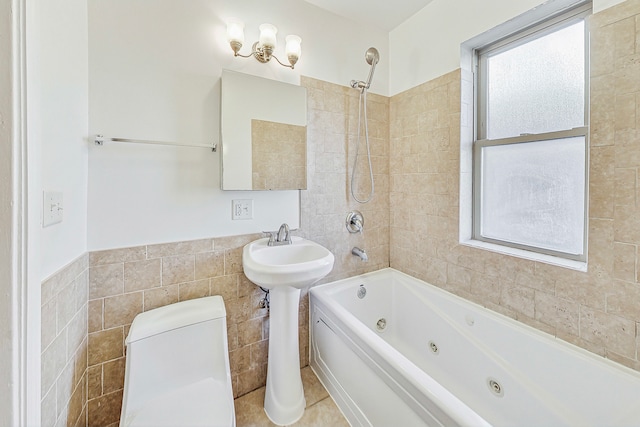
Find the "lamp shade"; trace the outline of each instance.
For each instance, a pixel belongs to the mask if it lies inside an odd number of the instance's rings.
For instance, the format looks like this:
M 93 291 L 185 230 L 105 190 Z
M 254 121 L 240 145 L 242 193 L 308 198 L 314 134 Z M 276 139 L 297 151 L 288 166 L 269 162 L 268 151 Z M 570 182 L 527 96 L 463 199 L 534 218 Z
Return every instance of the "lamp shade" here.
M 259 42 L 261 47 L 266 48 L 275 49 L 277 42 L 276 38 L 277 30 L 275 26 L 271 24 L 266 23 L 259 26 L 260 32 Z
M 286 54 L 289 60 L 293 64 L 300 58 L 301 52 L 301 41 L 302 41 L 300 37 L 296 35 L 288 35 L 285 40 L 286 40 Z
M 240 43 L 241 45 L 244 44 L 244 23 L 236 19 L 232 19 L 227 22 L 227 39 L 229 43 L 234 42 Z

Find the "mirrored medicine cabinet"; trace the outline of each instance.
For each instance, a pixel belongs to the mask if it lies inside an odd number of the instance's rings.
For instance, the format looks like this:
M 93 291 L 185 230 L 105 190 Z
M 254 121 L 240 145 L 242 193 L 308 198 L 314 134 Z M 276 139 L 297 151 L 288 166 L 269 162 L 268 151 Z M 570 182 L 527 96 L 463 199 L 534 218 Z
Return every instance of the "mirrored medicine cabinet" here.
M 306 171 L 306 122 L 307 118 L 306 103 L 306 88 L 273 80 L 228 70 L 222 70 L 221 99 L 221 186 L 223 190 L 288 190 L 307 189 Z

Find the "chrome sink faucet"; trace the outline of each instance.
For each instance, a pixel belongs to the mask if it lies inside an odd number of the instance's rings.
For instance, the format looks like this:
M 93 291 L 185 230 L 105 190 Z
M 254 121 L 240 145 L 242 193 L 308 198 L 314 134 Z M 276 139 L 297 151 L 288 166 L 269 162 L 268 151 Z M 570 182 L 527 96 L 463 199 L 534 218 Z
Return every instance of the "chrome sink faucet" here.
M 277 236 L 276 242 L 288 243 L 289 244 L 291 243 L 290 234 L 290 229 L 288 225 L 289 224 L 283 223 L 280 227 Z
M 276 246 L 292 244 L 290 232 L 292 231 L 286 223 L 283 223 L 280 227 L 278 231 L 267 231 L 263 233 L 268 234 L 269 240 L 267 244 L 269 246 Z

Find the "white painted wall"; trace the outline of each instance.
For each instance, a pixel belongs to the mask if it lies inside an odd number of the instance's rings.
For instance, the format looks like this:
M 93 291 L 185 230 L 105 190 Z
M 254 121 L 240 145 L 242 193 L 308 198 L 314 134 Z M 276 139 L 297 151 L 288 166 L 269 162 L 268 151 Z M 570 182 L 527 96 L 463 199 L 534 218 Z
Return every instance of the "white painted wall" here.
M 497 26 L 543 3 L 539 0 L 495 0 L 489 1 L 467 0 L 434 0 L 421 10 L 395 29 L 389 33 L 390 69 L 389 95 L 394 95 L 445 74 L 460 67 L 460 44 Z M 624 0 L 593 0 L 594 13 L 600 11 L 623 1 Z M 544 3 L 566 3 L 566 0 L 550 0 Z
M 88 64 L 87 9 L 85 0 L 63 0 L 52 2 L 29 2 L 27 16 L 27 34 L 28 56 L 27 60 L 29 172 L 29 202 L 33 215 L 29 233 L 39 234 L 40 278 L 44 279 L 85 252 L 87 248 L 87 197 L 88 151 L 86 141 L 88 121 Z M 42 194 L 44 190 L 63 192 L 63 222 L 41 228 L 43 199 Z
M 297 0 L 238 0 L 89 0 L 89 133 L 114 137 L 198 143 L 218 142 L 220 122 L 220 78 L 223 68 L 296 84 L 302 75 L 344 85 L 353 79 L 366 79 L 369 69 L 363 56 L 368 46 L 378 47 L 382 57 L 372 84 L 372 91 L 386 96 L 388 87 L 388 35 L 375 27 L 367 27 L 326 12 L 306 2 Z M 88 249 L 93 250 L 162 242 L 258 232 L 277 228 L 284 221 L 297 228 L 299 221 L 299 195 L 298 191 L 276 192 L 220 191 L 219 154 L 202 149 L 108 143 L 101 147 L 91 146 L 89 150 Z M 241 52 L 246 54 L 259 34 L 258 26 L 267 21 L 279 28 L 277 53 L 284 61 L 284 35 L 295 33 L 302 37 L 302 57 L 293 71 L 274 63 L 262 64 L 253 59 L 234 58 L 226 39 L 226 19 L 235 17 L 245 22 L 245 45 Z M 254 219 L 231 221 L 231 203 L 232 199 L 254 199 Z
M 445 74 L 460 67 L 460 44 L 468 39 L 486 31 L 540 4 L 541 0 L 494 0 L 490 1 L 466 0 L 434 0 L 420 11 L 389 33 L 390 49 L 390 94 L 394 95 Z

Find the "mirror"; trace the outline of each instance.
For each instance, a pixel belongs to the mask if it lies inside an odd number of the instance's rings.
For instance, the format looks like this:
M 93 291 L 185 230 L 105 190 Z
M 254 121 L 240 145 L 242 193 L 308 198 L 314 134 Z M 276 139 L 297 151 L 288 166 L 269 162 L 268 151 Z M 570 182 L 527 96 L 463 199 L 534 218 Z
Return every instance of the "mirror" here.
M 223 69 L 222 76 L 221 101 L 221 186 L 223 190 L 289 190 L 306 189 L 306 88 L 286 83 Z

